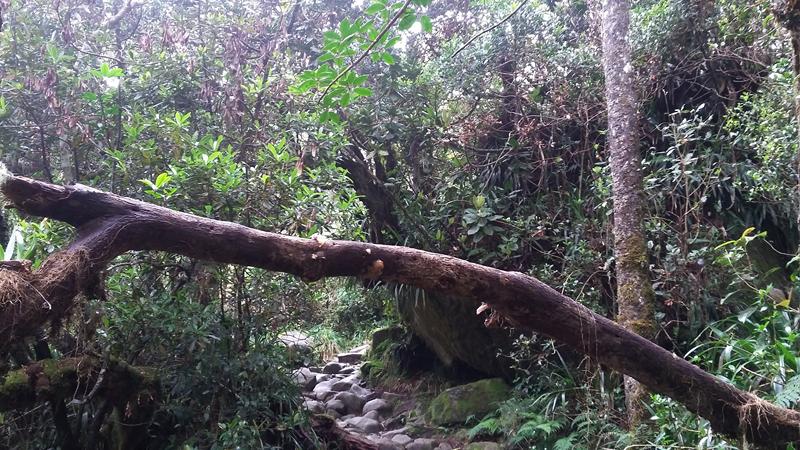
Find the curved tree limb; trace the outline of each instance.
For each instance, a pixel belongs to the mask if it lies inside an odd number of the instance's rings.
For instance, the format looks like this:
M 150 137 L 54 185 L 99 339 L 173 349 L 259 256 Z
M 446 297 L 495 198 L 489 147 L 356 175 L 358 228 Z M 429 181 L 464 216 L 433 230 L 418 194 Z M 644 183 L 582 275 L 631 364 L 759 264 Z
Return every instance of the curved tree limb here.
M 131 250 L 165 251 L 222 263 L 246 265 L 296 275 L 308 281 L 337 276 L 351 276 L 402 283 L 486 302 L 512 325 L 547 335 L 642 383 L 655 392 L 671 397 L 693 412 L 707 419 L 716 431 L 733 436 L 741 436 L 754 443 L 773 444 L 800 441 L 800 412 L 778 407 L 734 387 L 670 352 L 599 315 L 534 278 L 521 273 L 498 270 L 451 257 L 410 248 L 357 242 L 298 238 L 257 230 L 232 223 L 203 218 L 81 186 L 58 186 L 8 174 L 0 179 L 0 190 L 12 206 L 25 213 L 63 221 L 76 227 L 77 237 L 66 249 L 49 257 L 38 270 L 28 273 L 9 271 L 0 274 L 0 343 L 8 343 L 30 335 L 47 322 L 59 319 L 71 309 L 77 294 L 91 287 L 97 274 L 114 257 Z M 9 290 L 9 286 L 25 285 L 3 281 L 8 276 L 23 278 L 32 288 L 19 291 Z

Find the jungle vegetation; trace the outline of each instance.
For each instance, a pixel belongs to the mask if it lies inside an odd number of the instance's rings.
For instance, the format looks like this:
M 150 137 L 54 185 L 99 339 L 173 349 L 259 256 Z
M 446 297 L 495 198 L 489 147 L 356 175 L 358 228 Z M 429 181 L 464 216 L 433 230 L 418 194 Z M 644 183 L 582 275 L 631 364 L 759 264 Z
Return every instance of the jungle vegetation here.
M 767 448 L 794 449 L 800 441 L 800 135 L 800 8 L 794 1 L 696 0 L 524 0 L 520 1 L 382 0 L 0 0 L 0 188 L 4 203 L 0 237 L 0 448 L 361 448 L 304 408 L 292 371 L 368 341 L 376 327 L 402 330 L 387 351 L 371 352 L 369 380 L 379 386 L 427 386 L 426 395 L 467 381 L 500 376 L 513 386 L 513 394 L 495 412 L 440 431 L 468 440 L 494 440 L 509 448 Z M 289 331 L 306 333 L 314 343 L 315 354 L 301 362 L 279 339 Z

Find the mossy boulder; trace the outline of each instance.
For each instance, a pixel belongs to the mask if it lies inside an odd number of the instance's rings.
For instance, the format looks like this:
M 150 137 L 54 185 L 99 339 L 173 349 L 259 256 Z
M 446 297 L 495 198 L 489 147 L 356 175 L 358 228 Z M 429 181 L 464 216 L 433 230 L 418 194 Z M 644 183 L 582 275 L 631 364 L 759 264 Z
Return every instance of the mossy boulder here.
M 506 382 L 499 378 L 483 379 L 476 382 L 458 386 L 448 389 L 439 394 L 431 403 L 428 409 L 428 420 L 434 425 L 445 425 L 465 422 L 471 416 L 479 418 L 496 409 L 499 404 L 510 397 L 510 388 Z
M 398 342 L 404 337 L 405 333 L 404 329 L 400 326 L 391 326 L 375 329 L 372 333 L 370 349 L 370 353 L 372 356 L 381 355 L 386 351 L 389 345 L 394 342 Z
M 476 442 L 468 444 L 461 449 L 463 450 L 501 450 L 502 448 L 498 443 L 494 442 L 490 442 L 486 441 L 487 442 Z
M 484 317 L 476 315 L 476 310 L 481 304 L 477 301 L 428 292 L 417 294 L 410 288 L 397 295 L 398 311 L 405 324 L 433 351 L 445 368 L 452 368 L 454 373 L 462 373 L 464 368 L 469 368 L 485 376 L 502 377 L 510 381 L 514 376 L 510 368 L 510 360 L 498 356 L 498 350 L 510 349 L 511 339 L 508 330 L 501 328 L 487 328 L 484 324 Z

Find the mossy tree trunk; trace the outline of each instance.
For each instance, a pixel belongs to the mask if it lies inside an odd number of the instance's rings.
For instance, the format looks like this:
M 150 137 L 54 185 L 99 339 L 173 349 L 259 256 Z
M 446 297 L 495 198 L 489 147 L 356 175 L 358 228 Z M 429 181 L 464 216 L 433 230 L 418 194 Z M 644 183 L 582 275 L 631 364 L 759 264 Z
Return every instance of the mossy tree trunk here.
M 613 229 L 617 287 L 618 321 L 623 327 L 651 340 L 655 333 L 654 308 L 654 295 L 650 278 L 644 229 L 645 206 L 642 187 L 641 156 L 639 150 L 638 114 L 633 82 L 630 45 L 628 39 L 630 4 L 628 0 L 604 0 L 603 7 L 602 43 L 609 131 L 608 150 L 613 189 Z M 635 428 L 645 417 L 646 411 L 643 404 L 647 392 L 635 379 L 625 376 L 626 404 L 630 428 Z
M 797 221 L 800 225 L 800 3 L 796 0 L 786 0 L 773 3 L 774 8 L 773 11 L 775 16 L 782 25 L 789 33 L 790 41 L 792 48 L 792 61 L 794 80 L 794 96 L 795 116 L 798 126 L 798 152 L 795 156 L 796 194 Z

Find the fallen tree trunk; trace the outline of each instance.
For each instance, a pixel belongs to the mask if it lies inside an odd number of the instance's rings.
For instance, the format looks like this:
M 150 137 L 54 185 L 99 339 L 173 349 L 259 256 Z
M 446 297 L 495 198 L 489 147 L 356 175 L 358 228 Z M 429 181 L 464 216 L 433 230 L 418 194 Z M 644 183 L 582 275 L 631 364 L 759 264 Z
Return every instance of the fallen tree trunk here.
M 67 249 L 50 256 L 38 270 L 7 269 L 0 281 L 0 344 L 31 335 L 48 321 L 59 320 L 71 310 L 76 294 L 92 287 L 98 274 L 111 259 L 130 250 L 165 251 L 216 262 L 245 265 L 293 274 L 310 282 L 325 277 L 348 276 L 402 283 L 486 302 L 512 325 L 545 334 L 646 385 L 650 390 L 671 397 L 710 422 L 714 430 L 758 444 L 776 444 L 800 441 L 800 412 L 781 408 L 736 388 L 670 352 L 603 317 L 530 276 L 494 269 L 451 257 L 409 248 L 356 242 L 298 238 L 256 230 L 232 223 L 207 219 L 81 186 L 62 187 L 8 174 L 0 179 L 0 189 L 12 206 L 28 214 L 56 219 L 76 226 L 77 236 Z

